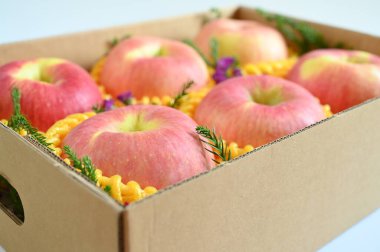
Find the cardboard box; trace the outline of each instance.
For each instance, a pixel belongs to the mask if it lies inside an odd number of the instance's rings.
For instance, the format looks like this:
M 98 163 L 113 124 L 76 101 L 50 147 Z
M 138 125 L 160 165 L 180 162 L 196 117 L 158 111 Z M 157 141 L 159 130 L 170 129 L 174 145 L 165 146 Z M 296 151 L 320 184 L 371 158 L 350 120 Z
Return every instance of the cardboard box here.
M 0 126 L 0 172 L 17 190 L 22 200 L 25 213 L 25 223 L 18 225 L 0 210 L 0 244 L 8 251 L 233 251 L 314 251 L 372 212 L 380 206 L 380 99 L 374 99 L 256 150 L 249 154 L 224 164 L 213 170 L 161 191 L 155 195 L 125 208 L 71 169 L 65 163 L 36 144 L 21 137 L 6 127 Z M 0 46 L 0 64 L 16 59 L 50 56 L 63 57 L 89 68 L 104 51 L 105 40 L 126 34 L 147 34 L 179 39 L 193 37 L 201 26 L 205 13 L 187 16 L 39 40 L 22 42 Z M 380 54 L 380 38 L 319 24 L 310 23 L 322 32 L 330 42 L 342 41 L 358 49 Z M 224 10 L 226 15 L 241 19 L 263 20 L 252 9 L 243 7 Z

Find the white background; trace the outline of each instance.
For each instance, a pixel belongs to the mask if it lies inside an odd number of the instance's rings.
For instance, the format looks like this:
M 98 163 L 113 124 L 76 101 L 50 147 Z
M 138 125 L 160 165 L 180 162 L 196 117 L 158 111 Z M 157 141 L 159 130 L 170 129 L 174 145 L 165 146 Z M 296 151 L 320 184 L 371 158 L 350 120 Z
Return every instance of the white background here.
M 352 1 L 348 0 L 312 1 L 292 0 L 284 1 L 266 1 L 262 0 L 252 1 L 219 0 L 203 1 L 198 0 L 186 1 L 162 0 L 120 1 L 100 1 L 96 0 L 88 1 L 73 0 L 53 1 L 31 1 L 0 0 L 0 43 L 5 43 L 66 33 L 76 32 L 153 19 L 184 14 L 199 11 L 203 11 L 216 6 L 230 6 L 241 4 L 253 7 L 259 7 L 269 10 L 297 17 L 380 36 L 380 1 L 370 0 Z M 319 251 L 323 252 L 380 252 L 380 209 L 373 214 L 330 243 Z

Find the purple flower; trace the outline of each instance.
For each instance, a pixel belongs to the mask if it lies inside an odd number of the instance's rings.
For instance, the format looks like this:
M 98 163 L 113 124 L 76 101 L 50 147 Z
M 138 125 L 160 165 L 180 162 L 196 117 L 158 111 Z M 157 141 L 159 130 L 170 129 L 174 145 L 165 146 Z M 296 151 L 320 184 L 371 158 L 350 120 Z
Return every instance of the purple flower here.
M 109 111 L 113 109 L 114 104 L 114 100 L 112 99 L 107 99 L 109 100 L 104 100 L 103 107 L 104 105 L 104 111 Z
M 117 96 L 117 99 L 124 103 L 125 105 L 129 105 L 131 101 L 132 96 L 133 97 L 131 92 L 129 91 L 122 93 Z
M 233 75 L 234 77 L 241 76 L 242 76 L 242 73 L 240 69 L 236 67 L 233 69 Z
M 241 70 L 236 66 L 236 62 L 235 58 L 231 57 L 223 57 L 218 60 L 216 65 L 215 72 L 212 76 L 216 83 L 217 84 L 226 80 L 229 78 L 242 75 Z
M 222 57 L 224 58 L 220 58 L 217 62 L 216 68 L 222 70 L 227 71 L 230 67 L 235 62 L 235 58 L 231 57 Z

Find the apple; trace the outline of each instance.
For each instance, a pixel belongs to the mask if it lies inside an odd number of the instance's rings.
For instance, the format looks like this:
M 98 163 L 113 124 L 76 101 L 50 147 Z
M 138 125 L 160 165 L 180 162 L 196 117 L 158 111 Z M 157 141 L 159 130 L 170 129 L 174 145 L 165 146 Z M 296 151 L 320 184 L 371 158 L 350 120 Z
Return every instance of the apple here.
M 150 105 L 131 105 L 125 107 L 101 113 L 85 121 L 71 131 L 63 140 L 63 144 L 69 146 L 81 157 L 86 155 L 91 158 L 96 167 L 100 168 L 106 176 L 118 174 L 123 178 L 124 182 L 134 180 L 144 187 L 153 186 L 159 189 L 176 183 L 200 173 L 206 171 L 212 167 L 212 155 L 206 151 L 205 147 L 195 132 L 196 124 L 191 118 L 179 111 L 169 107 Z
M 129 91 L 133 94 L 133 96 L 139 99 L 145 96 L 153 97 L 174 96 L 182 90 L 184 83 L 193 80 L 194 84 L 190 90 L 197 90 L 204 86 L 208 80 L 208 73 L 206 64 L 194 49 L 187 45 L 178 41 L 153 37 L 137 36 L 124 40 L 114 47 L 107 56 L 100 75 L 100 81 L 111 95 L 115 97 L 121 93 Z
M 211 39 L 215 39 L 218 43 L 219 50 L 219 57 L 226 57 L 231 56 L 236 58 L 240 64 L 255 63 L 266 61 L 271 61 L 285 59 L 287 56 L 287 46 L 285 40 L 281 34 L 275 29 L 253 21 L 248 21 L 228 19 L 218 19 L 205 24 L 197 35 L 195 39 L 196 44 L 206 56 L 211 57 L 210 44 Z
M 261 75 L 263 76 L 249 76 L 232 78 L 220 83 L 205 97 L 198 107 L 195 113 L 195 120 L 200 124 L 216 130 L 216 133 L 221 135 L 223 139 L 229 142 L 235 142 L 242 146 L 250 144 L 256 147 L 266 144 L 279 138 L 295 132 L 324 118 L 323 110 L 317 99 L 314 97 L 305 89 L 296 84 L 286 80 L 274 77 Z
M 0 118 L 9 118 L 13 112 L 11 92 L 13 87 L 17 87 L 21 93 L 21 111 L 31 123 L 35 127 L 42 131 L 45 131 L 58 120 L 62 119 L 71 114 L 89 111 L 93 106 L 102 102 L 100 91 L 87 72 L 77 65 L 69 61 L 57 58 L 39 58 L 34 60 L 27 60 L 11 62 L 0 67 Z
M 380 96 L 380 57 L 374 55 L 366 52 L 340 49 L 320 49 L 308 53 L 302 56 L 288 74 L 287 79 L 297 83 L 307 89 L 314 95 L 320 99 L 321 103 L 331 105 L 332 112 L 336 113 L 369 99 Z

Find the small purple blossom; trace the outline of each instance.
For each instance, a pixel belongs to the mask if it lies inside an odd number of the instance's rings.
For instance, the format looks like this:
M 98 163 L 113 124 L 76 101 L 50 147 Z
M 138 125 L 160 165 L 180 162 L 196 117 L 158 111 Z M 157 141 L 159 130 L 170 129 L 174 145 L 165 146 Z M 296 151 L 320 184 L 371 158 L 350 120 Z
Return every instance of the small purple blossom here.
M 125 105 L 129 105 L 131 102 L 132 97 L 133 97 L 131 92 L 129 91 L 122 93 L 117 96 L 117 99 L 124 103 Z
M 236 67 L 233 69 L 233 75 L 234 77 L 241 76 L 242 76 L 242 73 L 240 69 Z
M 112 99 L 107 99 L 109 100 L 104 100 L 103 107 L 104 105 L 104 111 L 109 111 L 113 109 L 114 105 L 114 100 Z
M 236 59 L 232 57 L 223 57 L 218 60 L 216 65 L 215 72 L 212 76 L 216 83 L 217 84 L 228 79 L 232 77 L 241 76 L 242 74 L 241 70 L 236 66 L 237 64 Z

